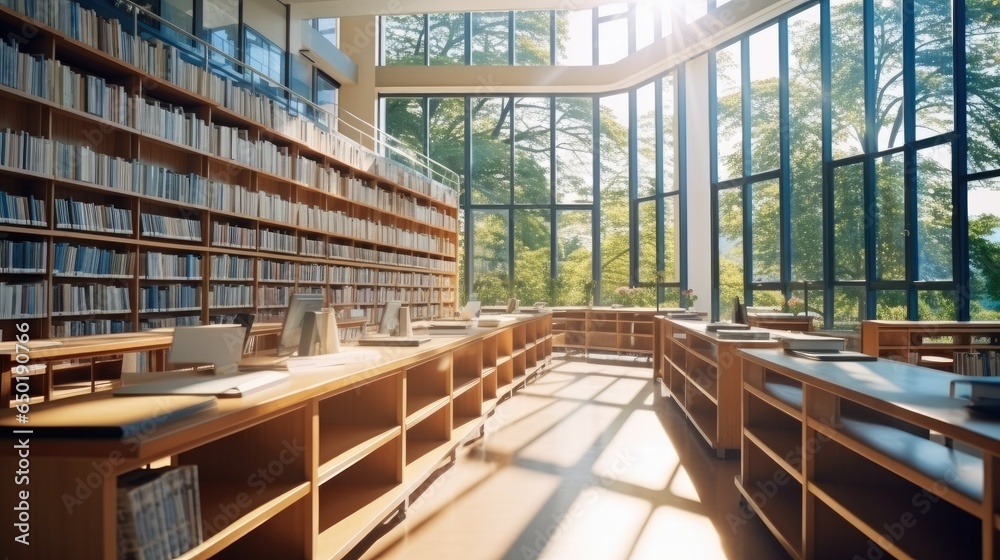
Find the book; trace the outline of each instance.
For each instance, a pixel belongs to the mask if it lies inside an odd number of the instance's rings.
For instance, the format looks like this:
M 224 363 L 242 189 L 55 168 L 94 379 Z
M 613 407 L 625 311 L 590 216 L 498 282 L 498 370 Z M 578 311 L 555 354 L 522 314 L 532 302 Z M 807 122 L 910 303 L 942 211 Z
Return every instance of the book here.
M 418 346 L 431 340 L 431 337 L 363 337 L 356 340 L 360 346 L 398 346 L 407 347 Z
M 781 340 L 782 347 L 787 350 L 806 350 L 810 351 L 827 350 L 845 350 L 846 344 L 845 339 L 836 337 L 821 336 L 785 331 L 773 333 L 775 338 Z
M 967 377 L 969 378 L 955 379 L 950 382 L 949 397 L 967 398 L 974 402 L 986 402 L 993 401 L 993 404 L 1000 406 L 1000 377 Z M 967 392 L 958 390 L 962 385 L 967 386 Z
M 200 395 L 224 398 L 234 398 L 241 397 L 282 382 L 289 378 L 289 373 L 273 371 L 261 371 L 224 376 L 203 376 L 199 375 L 165 379 L 121 387 L 113 391 L 113 395 L 130 397 L 144 395 Z
M 786 349 L 785 351 L 790 355 L 820 361 L 876 361 L 877 357 L 858 352 L 842 350 L 802 350 Z
M 753 330 L 727 329 L 716 330 L 716 337 L 721 340 L 770 340 L 770 335 L 769 331 Z
M 119 560 L 165 560 L 182 555 L 202 542 L 200 530 L 200 506 L 198 502 L 197 465 L 183 465 L 153 469 L 145 468 L 126 473 L 118 477 L 117 492 L 117 556 Z
M 720 322 L 718 323 L 711 323 L 705 326 L 706 332 L 716 332 L 720 330 L 748 330 L 751 328 L 749 325 L 740 323 L 730 323 Z

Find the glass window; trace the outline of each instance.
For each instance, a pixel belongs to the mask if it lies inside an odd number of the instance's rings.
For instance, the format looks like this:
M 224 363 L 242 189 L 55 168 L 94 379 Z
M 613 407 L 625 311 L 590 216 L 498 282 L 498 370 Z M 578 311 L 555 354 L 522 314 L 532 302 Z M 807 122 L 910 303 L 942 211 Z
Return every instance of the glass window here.
M 822 153 L 822 103 L 823 95 L 820 50 L 816 37 L 820 35 L 820 12 L 818 5 L 789 18 L 788 27 L 789 61 L 789 143 L 791 214 L 791 281 L 823 279 L 823 222 L 824 208 L 822 196 L 823 176 L 822 160 L 816 155 Z
M 562 210 L 557 212 L 557 229 L 555 255 L 556 263 L 555 292 L 554 305 L 591 305 L 593 299 L 592 249 L 593 245 L 592 228 L 592 216 L 590 210 Z
M 192 35 L 195 33 L 194 26 L 194 0 L 158 0 L 160 17 L 174 25 L 180 30 Z M 156 25 L 160 28 L 160 32 L 166 40 L 174 41 L 180 44 L 189 44 L 191 40 L 176 32 L 174 28 L 165 25 L 163 26 Z
M 833 157 L 837 159 L 863 152 L 865 128 L 864 65 L 863 0 L 830 0 L 832 57 L 831 64 L 832 78 L 831 105 L 832 109 Z
M 600 223 L 602 235 L 601 240 L 601 301 L 614 301 L 615 288 L 629 285 L 630 276 L 629 199 L 628 188 L 629 178 L 628 135 L 629 111 L 627 93 L 601 98 L 600 108 L 601 154 L 600 160 L 601 194 Z
M 627 18 L 622 17 L 600 22 L 598 31 L 599 59 L 598 64 L 611 64 L 623 59 L 629 54 L 629 27 Z
M 314 95 L 313 99 L 314 103 L 327 112 L 330 116 L 319 115 L 317 119 L 329 129 L 334 129 L 336 126 L 335 120 L 337 115 L 337 95 L 339 84 L 334 80 L 320 71 L 316 71 L 314 79 Z
M 917 320 L 928 321 L 951 321 L 957 319 L 957 296 L 956 292 L 948 290 L 940 291 L 926 290 L 922 290 L 917 293 L 918 299 L 918 315 Z
M 661 37 L 672 35 L 674 11 L 674 3 L 670 2 L 665 3 L 657 3 L 660 15 L 661 29 Z
M 653 43 L 656 38 L 655 33 L 655 27 L 657 22 L 654 4 L 650 3 L 639 3 L 634 6 L 636 27 L 635 32 L 637 51 Z
M 448 65 L 465 64 L 465 29 L 466 15 L 459 13 L 447 13 L 443 14 L 428 14 L 428 21 L 429 63 L 433 65 Z
M 514 296 L 527 306 L 536 301 L 546 301 L 550 300 L 551 278 L 550 270 L 551 258 L 551 245 L 550 241 L 551 227 L 549 209 L 517 209 L 514 214 L 514 252 L 515 256 L 513 277 L 515 282 Z
M 993 86 L 1000 78 L 1000 64 L 995 63 L 999 54 L 996 39 L 1000 34 L 1000 19 L 996 18 L 995 7 L 985 2 L 967 2 L 966 53 L 967 90 L 968 168 L 970 173 L 1000 169 L 1000 135 L 995 134 L 1000 104 L 1000 88 Z
M 465 173 L 465 98 L 430 98 L 428 102 L 429 146 L 429 158 L 464 177 Z
M 556 39 L 556 55 L 555 59 L 557 65 L 575 65 L 588 66 L 594 64 L 593 45 L 593 9 L 588 9 L 573 11 L 555 11 Z
M 644 283 L 655 282 L 657 277 L 657 231 L 656 200 L 648 200 L 638 203 L 638 231 L 639 245 L 638 250 L 639 260 L 638 281 Z
M 202 5 L 202 25 L 204 38 L 211 46 L 232 58 L 239 59 L 239 0 L 203 0 Z M 218 66 L 228 68 L 235 71 L 236 66 L 223 57 L 213 54 L 212 62 Z
M 737 42 L 717 52 L 715 57 L 716 63 L 716 108 L 717 176 L 719 181 L 743 176 L 743 149 L 741 43 Z
M 876 202 L 877 218 L 875 257 L 875 278 L 882 280 L 905 280 L 906 227 L 904 202 L 903 153 L 896 154 L 875 159 L 875 165 L 877 178 L 875 196 Z
M 389 140 L 389 144 L 402 151 L 390 151 L 390 158 L 408 164 L 420 154 L 424 153 L 425 147 L 424 143 L 426 136 L 424 126 L 424 106 L 422 98 L 385 98 L 386 123 L 384 131 L 398 141 Z
M 338 18 L 316 18 L 311 21 L 313 27 L 330 43 L 336 46 L 338 45 L 337 36 L 337 32 Z
M 752 266 L 751 279 L 753 283 L 781 281 L 780 266 L 781 245 L 780 240 L 779 183 L 777 179 L 749 185 L 752 252 Z
M 514 201 L 520 204 L 545 204 L 550 202 L 551 191 L 550 184 L 551 163 L 550 110 L 550 98 L 540 97 L 516 98 L 514 111 L 515 122 Z
M 970 282 L 970 319 L 975 320 L 1000 320 L 1000 177 L 968 183 L 968 227 Z
M 484 305 L 494 305 L 505 304 L 512 290 L 508 266 L 508 249 L 509 215 L 507 210 L 474 210 L 472 214 L 473 226 L 472 269 L 473 279 L 471 292 L 477 294 Z
M 382 18 L 383 32 L 383 59 L 385 65 L 421 65 L 425 64 L 426 44 L 426 37 L 424 31 L 424 15 L 400 15 L 398 16 L 386 16 Z
M 656 128 L 656 106 L 655 83 L 649 83 L 636 90 L 636 105 L 637 109 L 636 122 L 638 128 L 636 136 L 637 140 L 636 152 L 638 187 L 638 198 L 647 197 L 656 194 L 656 147 L 657 139 L 660 135 Z
M 283 83 L 285 58 L 284 51 L 271 41 L 265 38 L 250 27 L 245 25 L 245 63 L 251 68 L 261 73 L 264 77 L 254 74 L 254 82 L 256 86 L 273 96 L 281 96 L 282 92 L 276 87 Z M 268 81 L 265 77 L 273 81 Z
M 677 119 L 676 110 L 675 74 L 671 72 L 662 78 L 662 93 L 661 100 L 662 130 L 660 136 L 662 140 L 662 157 L 663 165 L 662 169 L 663 187 L 663 192 L 672 192 L 679 189 L 679 181 L 677 176 L 675 163 L 677 155 L 676 128 Z
M 680 282 L 680 218 L 679 195 L 664 196 L 664 220 L 663 225 L 664 229 L 663 262 L 663 282 Z
M 690 24 L 706 15 L 708 10 L 708 0 L 688 0 L 682 3 L 685 9 L 685 21 Z
M 750 144 L 751 172 L 756 173 L 779 168 L 780 164 L 780 122 L 778 54 L 779 48 L 777 24 L 751 35 L 749 43 L 749 57 L 755 62 L 749 66 L 750 82 Z
M 834 223 L 834 276 L 836 280 L 866 280 L 865 253 L 865 222 L 863 165 L 859 163 L 835 168 L 833 181 L 834 197 L 833 219 Z
M 902 290 L 880 290 L 875 292 L 876 307 L 874 319 L 882 320 L 907 320 L 907 309 L 906 292 Z
M 765 307 L 773 309 L 779 312 L 785 310 L 785 299 L 782 292 L 773 290 L 768 290 L 759 289 L 752 290 L 750 304 L 755 307 Z
M 514 64 L 519 65 L 549 65 L 552 46 L 551 41 L 550 25 L 551 19 L 549 11 L 518 11 L 513 13 L 515 29 L 514 36 Z
M 833 325 L 833 330 L 860 331 L 860 322 L 868 317 L 867 308 L 866 289 L 862 286 L 838 286 L 834 288 Z
M 952 240 L 953 216 L 951 166 L 952 156 L 950 144 L 944 144 L 917 152 L 917 254 L 918 264 L 917 279 L 944 281 L 953 279 L 953 245 Z
M 950 0 L 914 0 L 914 24 L 916 35 L 915 61 L 916 87 L 916 138 L 920 139 L 951 131 L 954 127 L 954 69 L 953 64 L 952 13 Z
M 586 203 L 593 201 L 593 155 L 594 151 L 593 118 L 593 98 L 558 97 L 555 106 L 555 127 L 556 203 Z
M 471 14 L 472 28 L 472 38 L 471 61 L 472 65 L 509 65 L 508 55 L 510 51 L 509 36 L 509 12 L 475 12 Z
M 898 0 L 874 0 L 877 24 L 875 25 L 874 56 L 877 62 L 876 123 L 878 134 L 878 148 L 882 150 L 902 145 L 904 140 L 903 79 L 902 12 Z
M 510 120 L 511 98 L 471 98 L 472 121 L 471 140 L 472 147 L 471 168 L 472 204 L 509 204 L 511 196 L 511 154 L 510 150 L 511 132 Z
M 719 228 L 717 243 L 719 275 L 719 317 L 731 317 L 735 297 L 744 298 L 744 278 L 743 213 L 742 190 L 737 188 L 718 191 L 718 210 L 717 221 Z

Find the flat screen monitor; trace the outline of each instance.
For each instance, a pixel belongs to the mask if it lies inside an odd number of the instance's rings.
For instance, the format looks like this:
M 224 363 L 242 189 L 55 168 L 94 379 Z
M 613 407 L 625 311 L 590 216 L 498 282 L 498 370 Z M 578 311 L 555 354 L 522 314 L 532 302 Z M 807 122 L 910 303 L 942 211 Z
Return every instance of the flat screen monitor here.
M 746 306 L 741 303 L 740 299 L 737 295 L 734 299 L 733 315 L 732 320 L 733 323 L 747 324 L 748 320 Z
M 282 326 L 277 352 L 279 356 L 286 356 L 291 355 L 298 349 L 302 333 L 302 327 L 306 313 L 322 311 L 324 300 L 323 294 L 296 293 L 291 295 L 288 308 Z
M 378 333 L 381 334 L 390 335 L 399 328 L 399 315 L 402 303 L 398 301 L 391 301 L 386 303 L 383 309 L 379 324 Z
M 181 366 L 211 364 L 216 375 L 223 375 L 236 372 L 238 363 L 242 356 L 246 329 L 240 325 L 230 324 L 178 327 L 174 329 L 172 343 L 167 360 L 174 366 Z

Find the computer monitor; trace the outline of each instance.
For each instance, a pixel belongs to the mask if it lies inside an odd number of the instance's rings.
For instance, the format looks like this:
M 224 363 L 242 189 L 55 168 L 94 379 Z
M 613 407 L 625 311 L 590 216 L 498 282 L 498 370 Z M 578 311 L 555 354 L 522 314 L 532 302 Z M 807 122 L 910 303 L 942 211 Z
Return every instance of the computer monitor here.
M 733 313 L 732 322 L 734 323 L 747 324 L 748 320 L 746 306 L 741 303 L 740 299 L 737 295 L 734 299 Z
M 303 324 L 306 313 L 322 311 L 324 300 L 323 294 L 296 293 L 291 295 L 289 303 L 282 326 L 277 352 L 279 356 L 290 356 L 298 350 L 301 337 Z
M 379 324 L 378 333 L 380 334 L 389 335 L 398 330 L 399 322 L 399 313 L 403 302 L 395 301 L 391 301 L 386 303 L 383 309 Z
M 245 334 L 245 328 L 235 324 L 219 324 L 215 325 L 191 326 L 175 327 L 168 359 L 172 366 L 191 366 L 211 364 L 216 375 L 235 373 L 243 353 Z

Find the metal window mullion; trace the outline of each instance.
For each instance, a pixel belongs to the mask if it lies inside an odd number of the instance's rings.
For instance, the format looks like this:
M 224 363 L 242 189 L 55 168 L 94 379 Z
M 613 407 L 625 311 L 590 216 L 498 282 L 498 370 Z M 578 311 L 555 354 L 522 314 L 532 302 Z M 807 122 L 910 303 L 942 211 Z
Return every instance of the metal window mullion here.
M 832 149 L 832 129 L 831 84 L 832 80 L 831 53 L 832 47 L 830 25 L 830 11 L 829 2 L 820 2 L 820 18 L 821 26 L 820 41 L 822 97 L 821 113 L 822 143 L 822 206 L 824 210 L 822 217 L 823 284 L 824 302 L 823 314 L 824 320 L 824 328 L 833 328 L 834 273 L 835 265 L 834 234 L 835 225 L 834 212 Z
M 464 211 L 465 221 L 464 225 L 465 245 L 465 261 L 463 265 L 466 281 L 466 301 L 471 293 L 473 280 L 471 262 L 472 264 L 474 242 L 472 230 L 471 195 L 471 181 L 473 173 L 472 164 L 472 133 L 471 96 L 464 96 L 464 103 L 464 156 L 463 160 L 465 168 L 464 179 L 464 200 L 465 206 Z
M 472 16 L 471 12 L 466 12 L 464 16 L 465 27 L 464 32 L 464 47 L 463 51 L 464 65 L 468 66 L 471 65 L 472 37 Z
M 508 11 L 508 65 L 514 66 L 515 61 L 515 22 L 514 11 Z
M 423 17 L 424 39 L 425 48 L 424 49 L 424 65 L 429 67 L 430 63 L 430 35 L 429 14 L 424 14 Z
M 629 285 L 635 285 L 639 280 L 638 275 L 639 257 L 638 252 L 640 248 L 638 226 L 639 228 L 637 199 L 638 193 L 638 130 L 636 114 L 637 110 L 637 88 L 631 88 L 628 93 L 629 114 L 628 119 L 629 126 L 628 133 L 629 154 L 628 197 L 629 219 L 629 244 L 631 249 L 629 253 Z
M 592 99 L 592 137 L 594 158 L 592 163 L 593 169 L 593 209 L 591 217 L 592 233 L 592 280 L 594 284 L 594 304 L 599 306 L 601 291 L 601 232 L 600 223 L 601 199 L 600 138 L 601 134 L 600 125 L 600 97 L 595 95 Z M 594 8 L 595 17 L 597 8 Z
M 552 67 L 556 65 L 557 38 L 556 29 L 556 10 L 550 10 L 549 13 L 549 63 Z
M 779 21 L 779 145 L 780 171 L 779 188 L 779 225 L 780 239 L 779 248 L 781 289 L 786 299 L 790 294 L 790 283 L 794 280 L 792 276 L 792 254 L 791 215 L 792 209 L 791 198 L 790 124 L 788 32 L 787 17 Z
M 874 0 L 865 0 L 863 11 L 864 55 L 864 96 L 866 129 L 864 136 L 864 146 L 865 160 L 863 172 L 864 181 L 863 188 L 863 206 L 865 214 L 865 258 L 866 268 L 865 275 L 868 286 L 867 293 L 866 317 L 861 319 L 872 318 L 876 303 L 876 298 L 872 286 L 872 280 L 878 277 L 875 258 L 878 226 L 879 220 L 875 196 L 877 181 L 874 158 L 877 151 L 878 140 L 875 119 L 877 111 L 876 102 L 876 86 L 874 78 Z
M 510 109 L 508 113 L 510 146 L 509 153 L 509 195 L 507 212 L 508 220 L 508 226 L 507 243 L 508 253 L 507 257 L 508 263 L 508 277 L 511 282 L 513 281 L 514 262 L 514 218 L 513 214 L 515 182 L 515 154 L 517 139 L 515 125 L 516 112 L 515 97 L 509 97 Z M 512 23 L 513 17 L 513 12 L 510 12 L 510 20 Z M 511 25 L 511 35 L 513 28 Z
M 555 153 L 556 139 L 556 97 L 551 95 L 549 106 L 549 137 L 550 147 L 549 151 L 550 165 L 549 181 L 550 185 L 549 194 L 550 240 L 550 293 L 553 293 L 557 271 L 557 243 L 558 243 L 556 222 L 557 218 L 556 201 L 556 157 Z M 551 28 L 554 32 L 554 17 L 550 17 Z
M 971 280 L 969 243 L 968 194 L 968 166 L 967 162 L 968 140 L 966 99 L 967 95 L 966 38 L 967 15 L 964 1 L 958 0 L 954 2 L 952 38 L 953 36 L 954 112 L 956 137 L 952 150 L 953 242 L 953 275 L 957 289 L 958 299 L 957 304 L 958 320 L 971 320 Z
M 711 295 L 711 302 L 712 316 L 717 316 L 719 308 L 720 279 L 719 274 L 719 245 L 718 201 L 719 191 L 717 187 L 718 175 L 718 128 L 717 117 L 718 111 L 716 50 L 708 53 L 708 78 L 709 144 L 709 166 L 711 191 L 710 195 L 711 249 L 711 283 L 714 288 Z M 686 214 L 686 203 L 687 195 L 686 188 L 681 200 Z M 686 273 L 682 279 L 682 287 L 688 288 Z M 683 109 L 680 114 L 684 114 Z
M 744 283 L 748 304 L 752 302 L 752 294 L 749 289 L 753 284 L 754 261 L 753 256 L 753 238 L 752 234 L 754 223 L 752 212 L 753 186 L 746 182 L 752 173 L 752 141 L 751 128 L 752 124 L 751 107 L 752 88 L 750 77 L 750 59 L 749 36 L 745 34 L 739 41 L 740 46 L 741 74 L 741 135 L 742 175 L 741 179 L 743 219 L 743 269 Z
M 654 81 L 654 101 L 655 105 L 654 122 L 655 154 L 654 158 L 655 174 L 654 196 L 655 202 L 655 269 L 654 276 L 656 299 L 658 303 L 662 298 L 660 283 L 662 279 L 660 271 L 664 270 L 665 235 L 664 228 L 665 215 L 664 184 L 663 168 L 664 156 L 664 137 L 663 92 L 663 75 Z
M 916 82 L 914 0 L 902 0 L 903 36 L 903 108 L 904 130 L 904 174 L 903 178 L 904 192 L 904 277 L 906 281 L 907 307 L 908 319 L 915 320 L 918 316 L 918 298 L 914 282 L 918 277 L 919 264 L 917 211 L 918 195 L 915 140 L 916 142 Z

